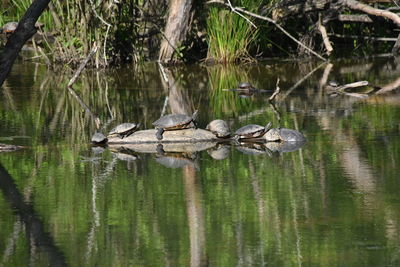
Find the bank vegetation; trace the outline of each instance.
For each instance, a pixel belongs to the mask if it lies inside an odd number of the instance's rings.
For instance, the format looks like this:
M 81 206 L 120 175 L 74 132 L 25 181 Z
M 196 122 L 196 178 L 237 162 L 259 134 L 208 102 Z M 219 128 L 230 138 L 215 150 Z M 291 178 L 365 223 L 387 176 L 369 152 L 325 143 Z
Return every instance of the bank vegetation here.
M 67 1 L 51 1 L 40 17 L 37 32 L 29 42 L 36 54 L 35 58 L 50 64 L 60 63 L 75 65 L 85 59 L 95 45 L 99 48 L 91 63 L 97 67 L 133 62 L 140 62 L 158 60 L 165 63 L 196 62 L 202 61 L 215 63 L 246 62 L 274 57 L 287 57 L 291 58 L 312 57 L 327 61 L 330 57 L 347 56 L 362 56 L 380 53 L 398 53 L 400 44 L 398 27 L 400 23 L 400 9 L 394 1 L 384 0 L 237 0 L 212 0 L 208 1 L 192 0 L 102 0 L 90 0 L 86 1 L 71 0 Z M 19 21 L 31 4 L 31 0 L 11 0 L 1 2 L 0 26 L 12 21 Z M 3 46 L 7 41 L 10 34 L 3 32 L 2 37 Z

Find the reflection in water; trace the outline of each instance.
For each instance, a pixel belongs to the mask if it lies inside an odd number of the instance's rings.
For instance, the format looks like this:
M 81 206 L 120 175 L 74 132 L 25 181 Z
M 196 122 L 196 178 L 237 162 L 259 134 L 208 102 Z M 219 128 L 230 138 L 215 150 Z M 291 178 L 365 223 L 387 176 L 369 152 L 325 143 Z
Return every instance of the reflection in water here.
M 22 195 L 19 191 L 13 179 L 2 165 L 0 165 L 0 187 L 5 198 L 11 205 L 16 213 L 24 224 L 27 237 L 28 235 L 33 242 L 29 244 L 32 250 L 38 249 L 42 252 L 45 252 L 48 257 L 48 263 L 52 266 L 66 266 L 64 255 L 54 243 L 52 236 L 43 229 L 45 229 L 42 221 L 38 217 L 31 204 L 25 203 Z M 30 263 L 34 264 L 36 263 L 32 262 Z M 7 256 L 7 249 L 6 254 Z
M 88 147 L 89 141 L 96 128 L 92 118 L 65 89 L 67 78 L 61 73 L 52 73 L 40 66 L 30 67 L 29 63 L 17 64 L 14 72 L 4 85 L 0 99 L 0 137 L 21 136 L 32 137 L 0 139 L 2 143 L 23 145 L 30 148 L 0 154 L 1 161 L 13 178 L 13 188 L 24 192 L 24 206 L 36 211 L 34 219 L 40 218 L 42 233 L 51 232 L 50 252 L 43 253 L 44 244 L 35 242 L 37 232 L 28 227 L 19 210 L 10 208 L 13 194 L 4 191 L 0 200 L 0 247 L 2 264 L 13 266 L 31 264 L 48 265 L 52 253 L 63 263 L 74 265 L 202 266 L 270 265 L 275 266 L 308 265 L 357 265 L 361 262 L 372 266 L 399 265 L 400 233 L 399 181 L 400 143 L 398 121 L 400 114 L 397 82 L 400 72 L 398 59 L 357 60 L 356 64 L 348 60 L 328 64 L 291 62 L 252 66 L 205 66 L 176 67 L 168 70 L 169 82 L 164 88 L 156 65 L 146 65 L 134 71 L 128 68 L 94 73 L 88 70 L 75 85 L 75 91 L 102 123 L 100 129 L 104 133 L 114 126 L 127 121 L 142 122 L 144 129 L 152 128 L 151 123 L 160 117 L 165 100 L 168 95 L 166 113 L 187 113 L 199 108 L 199 127 L 204 128 L 207 123 L 217 118 L 225 119 L 232 130 L 250 124 L 264 125 L 271 120 L 275 127 L 294 129 L 305 134 L 309 142 L 298 150 L 299 143 L 273 142 L 237 147 L 247 152 L 243 154 L 229 143 L 205 143 L 192 146 L 164 144 L 162 153 L 150 144 L 100 147 Z M 277 77 L 282 93 L 272 108 L 268 101 L 269 94 L 258 94 L 250 98 L 240 98 L 237 94 L 224 92 L 223 88 L 232 88 L 242 81 L 249 81 L 260 89 L 275 89 Z M 365 80 L 371 85 L 349 92 L 369 95 L 365 100 L 344 95 L 331 98 L 325 89 L 328 82 L 334 80 L 343 85 Z M 386 94 L 375 95 L 377 87 L 386 88 Z M 180 168 L 165 168 L 156 161 L 166 161 L 166 165 Z M 16 221 L 13 212 L 22 218 Z

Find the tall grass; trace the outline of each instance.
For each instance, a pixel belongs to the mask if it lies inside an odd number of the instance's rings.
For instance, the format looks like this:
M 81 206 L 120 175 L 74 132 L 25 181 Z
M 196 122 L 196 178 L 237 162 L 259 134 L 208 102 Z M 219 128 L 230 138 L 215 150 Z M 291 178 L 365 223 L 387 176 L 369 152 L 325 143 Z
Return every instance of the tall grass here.
M 251 60 L 251 57 L 248 51 L 250 43 L 256 38 L 258 30 L 253 27 L 242 17 L 223 8 L 217 7 L 211 7 L 207 21 L 208 45 L 208 53 L 207 58 L 210 60 L 214 60 L 218 62 L 231 62 L 247 60 Z M 260 5 L 262 1 L 247 0 L 243 0 L 236 3 L 237 6 L 246 7 L 248 10 L 252 10 Z

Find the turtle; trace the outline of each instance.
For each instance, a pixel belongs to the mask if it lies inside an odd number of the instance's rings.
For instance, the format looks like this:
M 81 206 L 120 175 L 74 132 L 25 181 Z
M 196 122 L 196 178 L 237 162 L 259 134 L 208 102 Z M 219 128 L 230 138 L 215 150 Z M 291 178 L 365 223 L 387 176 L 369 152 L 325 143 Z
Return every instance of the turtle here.
M 251 90 L 255 89 L 250 83 L 246 82 L 240 82 L 238 85 L 237 89 L 240 90 Z
M 339 85 L 338 81 L 334 80 L 330 80 L 328 83 L 328 85 L 334 87 L 338 87 Z
M 272 141 L 293 142 L 306 142 L 306 139 L 303 134 L 298 131 L 292 129 L 284 128 L 271 128 L 264 136 L 267 142 L 268 141 Z
M 280 128 L 280 136 L 282 141 L 289 142 L 305 142 L 306 140 L 306 139 L 303 134 L 298 131 L 291 129 L 284 128 Z
M 256 124 L 252 124 L 244 126 L 238 129 L 235 133 L 236 136 L 235 137 L 236 140 L 241 139 L 245 139 L 258 138 L 263 136 L 270 128 L 272 124 L 270 121 L 265 127 Z
M 136 124 L 137 123 L 122 123 L 111 130 L 108 135 L 109 137 L 112 136 L 117 136 L 121 138 L 122 139 L 129 136 L 130 135 L 138 129 L 140 125 L 140 123 Z
M 164 131 L 173 130 L 185 129 L 190 128 L 197 128 L 196 123 L 196 118 L 198 113 L 197 109 L 193 114 L 192 116 L 187 115 L 183 114 L 172 114 L 166 115 L 160 118 L 152 123 L 158 131 L 157 130 L 156 137 L 158 140 L 162 140 Z
M 18 25 L 18 22 L 9 22 L 5 24 L 4 24 L 1 30 L 2 33 L 8 34 L 13 33 L 16 29 Z
M 212 121 L 206 126 L 206 129 L 210 131 L 214 134 L 219 138 L 226 138 L 230 137 L 230 130 L 228 125 L 225 120 L 217 119 Z
M 99 132 L 97 132 L 92 136 L 91 141 L 92 143 L 97 144 L 105 144 L 108 140 L 106 136 Z

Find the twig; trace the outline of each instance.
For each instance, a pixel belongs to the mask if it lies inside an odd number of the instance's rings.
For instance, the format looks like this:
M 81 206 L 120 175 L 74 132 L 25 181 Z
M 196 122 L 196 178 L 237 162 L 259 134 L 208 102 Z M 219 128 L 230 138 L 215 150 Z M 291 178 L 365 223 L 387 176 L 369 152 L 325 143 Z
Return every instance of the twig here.
M 224 5 L 234 9 L 236 12 L 234 13 L 241 12 L 245 14 L 259 19 L 264 20 L 273 24 L 291 39 L 317 57 L 324 61 L 328 61 L 327 60 L 316 52 L 311 49 L 298 40 L 288 32 L 282 27 L 274 20 L 268 17 L 262 16 L 243 9 L 238 7 L 233 7 L 226 3 L 220 0 L 211 0 L 205 3 L 210 4 L 211 4 L 215 3 Z
M 243 18 L 251 25 L 255 28 L 257 29 L 257 26 L 246 17 L 240 13 L 235 10 L 235 7 L 233 7 L 230 1 L 231 0 L 227 0 L 227 4 L 231 9 L 231 11 L 237 14 L 241 17 Z
M 98 47 L 97 47 L 96 43 L 94 43 L 91 51 L 85 60 L 81 63 L 79 67 L 71 79 L 68 84 L 68 87 L 71 87 L 76 81 L 76 80 L 83 70 L 91 58 L 97 51 Z
M 274 101 L 275 98 L 280 92 L 279 82 L 280 80 L 278 76 L 276 84 L 276 88 L 274 92 L 269 98 L 268 100 L 271 102 Z

